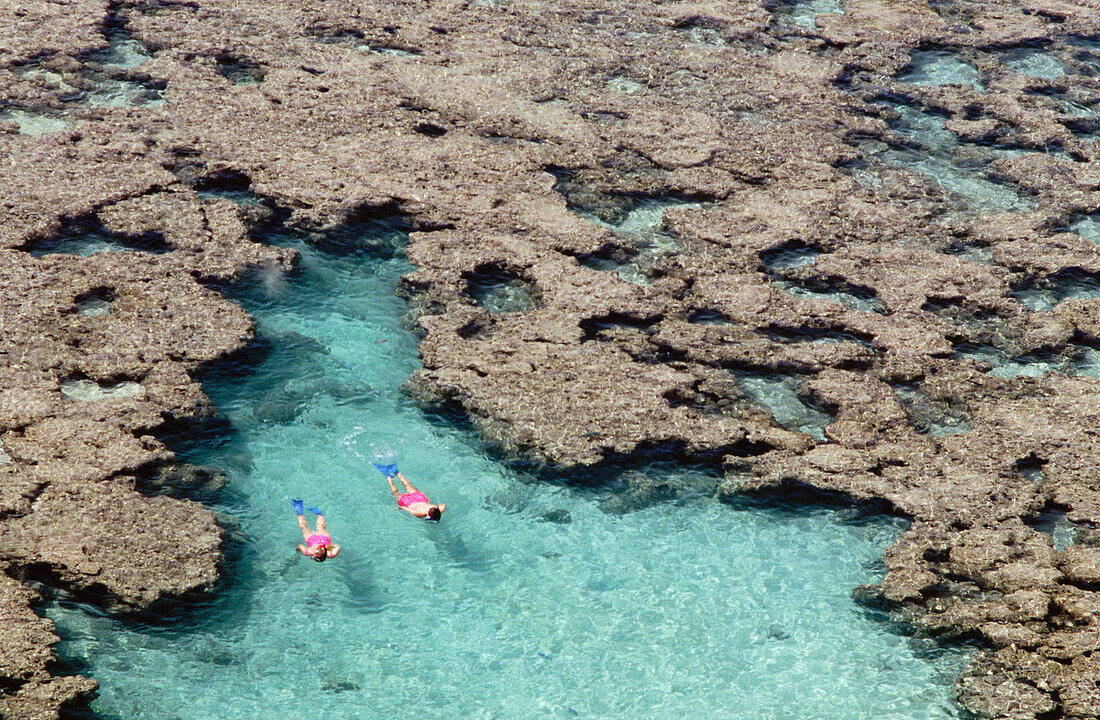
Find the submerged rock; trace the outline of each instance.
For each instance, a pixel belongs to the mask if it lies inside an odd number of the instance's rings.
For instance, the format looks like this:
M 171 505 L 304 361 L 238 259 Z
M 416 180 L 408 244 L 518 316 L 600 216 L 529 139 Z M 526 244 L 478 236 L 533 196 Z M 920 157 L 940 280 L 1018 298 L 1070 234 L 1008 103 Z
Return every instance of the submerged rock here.
M 633 512 L 657 504 L 677 500 L 683 500 L 695 497 L 708 497 L 714 494 L 718 485 L 718 478 L 685 474 L 678 474 L 667 477 L 656 476 L 643 472 L 627 471 L 615 484 L 615 493 L 600 502 L 601 509 L 612 514 L 623 514 Z
M 562 525 L 569 524 L 572 522 L 572 517 L 568 510 L 562 509 L 551 509 L 539 513 L 536 518 L 539 521 Z
M 59 640 L 53 631 L 53 623 L 37 615 L 31 608 L 36 599 L 34 594 L 15 580 L 0 573 L 0 620 L 3 624 L 4 641 L 0 647 L 0 674 L 5 680 L 5 691 L 0 697 L 0 717 L 25 718 L 56 717 L 57 709 L 70 703 L 80 696 L 94 691 L 97 685 L 93 679 L 77 676 L 51 676 L 51 667 L 57 659 L 52 646 Z

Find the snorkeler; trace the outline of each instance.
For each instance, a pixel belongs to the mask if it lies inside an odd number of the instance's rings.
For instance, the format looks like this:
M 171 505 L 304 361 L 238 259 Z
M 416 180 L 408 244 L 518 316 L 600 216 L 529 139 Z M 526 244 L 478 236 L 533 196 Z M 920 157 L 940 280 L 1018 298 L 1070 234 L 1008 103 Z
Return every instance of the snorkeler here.
M 442 513 L 446 508 L 446 504 L 435 505 L 430 502 L 426 495 L 417 489 L 401 474 L 396 465 L 384 465 L 376 464 L 377 469 L 385 476 L 399 507 L 420 518 L 435 522 L 439 521 Z M 406 490 L 403 494 L 394 483 L 394 477 L 400 480 Z
M 305 545 L 298 544 L 297 550 L 319 562 L 335 557 L 340 550 L 340 546 L 333 543 L 330 535 L 327 531 L 326 522 L 320 509 L 315 507 L 307 508 L 318 517 L 316 517 L 316 530 L 311 532 L 303 515 L 303 501 L 298 499 L 292 499 L 291 504 L 298 516 L 298 523 L 305 541 Z

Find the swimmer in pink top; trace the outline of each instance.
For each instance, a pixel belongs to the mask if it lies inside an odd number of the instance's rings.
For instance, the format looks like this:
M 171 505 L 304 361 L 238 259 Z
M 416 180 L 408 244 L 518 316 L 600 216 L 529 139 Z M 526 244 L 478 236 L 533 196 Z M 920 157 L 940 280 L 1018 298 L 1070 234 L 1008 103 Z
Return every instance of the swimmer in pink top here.
M 331 537 L 327 531 L 326 523 L 320 508 L 307 508 L 316 515 L 316 530 L 311 531 L 303 515 L 303 502 L 298 499 L 292 499 L 292 505 L 298 516 L 298 523 L 305 541 L 305 545 L 298 545 L 297 550 L 303 554 L 313 558 L 316 562 L 322 562 L 326 559 L 336 557 L 341 547 L 333 543 Z
M 446 508 L 446 504 L 434 505 L 429 500 L 422 492 L 418 490 L 401 474 L 396 465 L 375 465 L 385 475 L 398 506 L 417 517 L 435 522 L 439 521 L 441 514 Z M 395 477 L 400 480 L 405 489 L 403 493 L 397 488 L 394 482 Z

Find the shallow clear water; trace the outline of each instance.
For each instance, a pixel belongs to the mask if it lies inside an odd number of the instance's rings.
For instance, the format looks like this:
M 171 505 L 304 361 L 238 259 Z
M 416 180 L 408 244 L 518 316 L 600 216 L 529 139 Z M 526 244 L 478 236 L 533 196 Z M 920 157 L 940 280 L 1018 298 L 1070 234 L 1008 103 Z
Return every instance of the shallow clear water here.
M 866 312 L 875 312 L 880 313 L 884 312 L 884 307 L 878 299 L 840 290 L 822 290 L 802 285 L 797 282 L 785 280 L 774 280 L 774 284 L 792 295 L 796 297 L 839 303 L 851 309 Z
M 934 50 L 919 50 L 911 53 L 909 67 L 898 77 L 903 81 L 918 85 L 932 86 L 949 85 L 969 85 L 980 92 L 984 90 L 978 71 L 974 66 L 962 60 L 954 53 L 948 50 L 932 49 Z
M 1084 273 L 1071 271 L 1046 278 L 1044 283 L 1016 290 L 1013 294 L 1016 299 L 1031 310 L 1046 311 L 1053 309 L 1060 302 L 1068 298 L 1095 299 L 1100 297 L 1100 278 Z
M 119 28 L 108 31 L 108 47 L 92 56 L 84 68 L 84 79 L 91 82 L 80 89 L 67 82 L 64 75 L 44 69 L 33 64 L 16 73 L 28 80 L 66 96 L 66 103 L 73 112 L 54 110 L 39 112 L 11 107 L 0 113 L 0 120 L 15 122 L 21 135 L 37 135 L 70 129 L 80 118 L 79 110 L 86 107 L 99 108 L 163 105 L 161 93 L 148 79 L 140 80 L 130 72 L 152 56 L 147 49 Z
M 1100 244 L 1100 216 L 1092 215 L 1087 215 L 1075 221 L 1069 226 L 1069 230 L 1095 243 Z
M 1051 361 L 1024 361 L 1006 357 L 1002 354 L 992 349 L 980 349 L 969 353 L 965 352 L 961 353 L 979 360 L 983 360 L 991 365 L 990 374 L 1008 379 L 1023 377 L 1037 378 L 1063 369 L 1064 364 Z
M 843 3 L 839 0 L 794 0 L 778 7 L 777 12 L 786 15 L 789 23 L 798 27 L 811 28 L 816 27 L 816 20 L 819 15 L 836 15 L 843 14 Z
M 665 232 L 665 212 L 671 208 L 696 208 L 699 204 L 674 198 L 641 198 L 627 211 L 619 223 L 607 222 L 590 213 L 577 213 L 582 217 L 611 230 L 625 243 L 637 251 L 632 259 L 626 262 L 600 261 L 586 263 L 592 268 L 615 272 L 622 279 L 633 284 L 648 285 L 651 281 L 648 269 L 653 267 L 663 257 L 677 253 L 682 249 L 682 243 L 677 237 Z
M 46 133 L 67 130 L 72 124 L 63 119 L 16 109 L 11 109 L 0 114 L 0 120 L 16 122 L 20 133 L 26 135 L 40 135 Z
M 1073 36 L 1068 36 L 1067 41 L 1071 47 L 1076 49 L 1075 59 L 1079 65 L 1079 70 L 1091 75 L 1100 71 L 1100 40 L 1093 38 L 1088 38 Z
M 817 248 L 795 247 L 783 247 L 762 253 L 761 258 L 769 270 L 791 269 L 813 264 L 821 253 Z
M 148 49 L 120 28 L 108 32 L 109 47 L 98 57 L 100 69 L 91 71 L 90 76 L 95 82 L 95 89 L 86 94 L 84 101 L 91 107 L 125 107 L 163 104 L 163 99 L 159 90 L 145 85 L 128 72 L 118 72 L 133 70 L 152 57 Z
M 160 95 L 159 91 L 145 87 L 140 83 L 122 79 L 103 78 L 98 81 L 98 87 L 93 91 L 88 93 L 85 98 L 86 103 L 92 107 L 127 107 L 145 105 L 160 105 L 164 102 Z
M 193 458 L 225 469 L 230 490 L 216 509 L 230 516 L 242 548 L 231 585 L 187 623 L 171 627 L 133 627 L 68 604 L 53 604 L 47 612 L 58 623 L 64 657 L 85 659 L 102 688 L 93 708 L 106 717 L 171 719 L 368 718 L 688 718 L 956 718 L 949 684 L 962 658 L 961 650 L 922 651 L 849 598 L 852 587 L 875 580 L 881 553 L 901 529 L 896 520 L 845 522 L 838 511 L 727 506 L 707 496 L 663 503 L 626 514 L 605 513 L 598 502 L 611 491 L 529 483 L 484 455 L 468 430 L 421 414 L 399 390 L 417 364 L 415 339 L 401 328 L 405 305 L 393 295 L 399 275 L 411 269 L 402 259 L 335 259 L 307 251 L 305 277 L 292 281 L 270 276 L 246 303 L 258 317 L 261 333 L 276 342 L 273 356 L 252 373 L 211 382 L 208 388 L 238 432 L 198 446 Z M 393 461 L 434 500 L 449 504 L 442 523 L 433 527 L 398 510 L 372 460 Z M 293 552 L 300 538 L 288 500 L 297 496 L 324 509 L 341 555 L 321 565 Z
M 989 163 L 999 157 L 1011 156 L 1022 151 L 983 147 L 961 142 L 957 136 L 945 127 L 946 117 L 919 108 L 897 103 L 888 102 L 883 104 L 897 112 L 897 118 L 891 125 L 893 130 L 903 137 L 915 143 L 918 147 L 904 148 L 883 147 L 874 150 L 869 154 L 892 165 L 909 169 L 933 180 L 948 193 L 953 195 L 975 212 L 987 212 L 991 210 L 1026 210 L 1033 206 L 1032 200 L 990 174 Z
M 835 417 L 813 407 L 806 402 L 798 393 L 800 382 L 794 378 L 779 378 L 755 374 L 743 373 L 737 378 L 741 387 L 755 402 L 769 410 L 779 425 L 789 430 L 805 433 L 810 435 L 820 442 L 825 442 L 824 427 L 834 422 Z
M 71 227 L 68 234 L 41 243 L 31 247 L 29 251 L 33 256 L 40 257 L 51 254 L 66 254 L 89 257 L 98 253 L 110 253 L 134 251 L 151 252 L 159 252 L 169 249 L 152 238 L 136 238 L 124 239 L 101 230 L 83 230 L 78 227 Z
M 1003 61 L 1006 66 L 1019 73 L 1041 79 L 1056 79 L 1066 74 L 1065 67 L 1057 57 L 1047 52 L 1035 49 L 1028 48 L 1010 52 L 1005 54 Z
M 152 57 L 148 49 L 126 31 L 120 28 L 115 28 L 107 32 L 108 47 L 100 59 L 103 63 L 128 69 L 136 67 Z

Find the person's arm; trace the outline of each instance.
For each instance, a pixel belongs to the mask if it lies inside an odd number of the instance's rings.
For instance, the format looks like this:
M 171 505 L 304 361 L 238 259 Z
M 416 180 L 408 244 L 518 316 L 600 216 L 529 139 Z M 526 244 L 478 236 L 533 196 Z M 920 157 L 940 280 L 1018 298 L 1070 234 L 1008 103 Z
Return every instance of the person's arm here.
M 328 549 L 327 554 L 329 558 L 334 558 L 338 554 L 340 550 L 340 546 L 336 544 L 332 544 Z
M 306 546 L 299 544 L 298 546 L 297 544 L 297 549 L 301 554 L 305 555 L 310 556 L 310 554 L 307 549 Z

